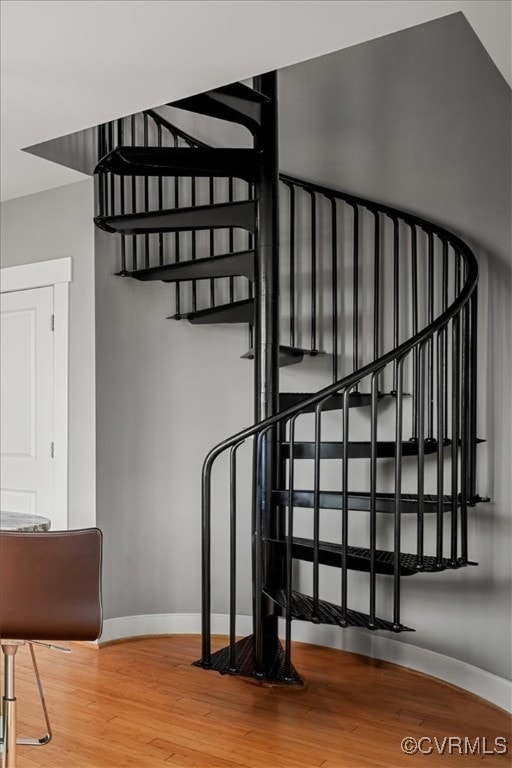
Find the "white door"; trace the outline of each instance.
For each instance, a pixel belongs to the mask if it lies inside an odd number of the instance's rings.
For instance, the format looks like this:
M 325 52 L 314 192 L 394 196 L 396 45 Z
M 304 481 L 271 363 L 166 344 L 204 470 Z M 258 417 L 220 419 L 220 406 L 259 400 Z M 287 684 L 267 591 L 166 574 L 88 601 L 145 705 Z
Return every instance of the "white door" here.
M 0 295 L 1 316 L 1 508 L 5 511 L 27 512 L 52 519 L 52 528 L 59 527 L 54 514 L 54 463 L 53 459 L 54 399 L 54 352 L 53 315 L 54 293 L 53 286 L 4 293 Z

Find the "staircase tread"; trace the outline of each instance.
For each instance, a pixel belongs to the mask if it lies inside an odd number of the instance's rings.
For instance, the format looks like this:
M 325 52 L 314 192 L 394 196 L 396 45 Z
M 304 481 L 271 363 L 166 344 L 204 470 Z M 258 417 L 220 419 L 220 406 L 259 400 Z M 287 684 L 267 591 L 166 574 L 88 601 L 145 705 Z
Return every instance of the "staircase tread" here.
M 371 629 L 377 629 L 397 632 L 406 631 L 414 631 L 403 625 L 395 625 L 389 621 L 375 617 L 375 621 L 372 625 L 370 615 L 348 608 L 344 614 L 341 607 L 324 600 L 318 600 L 318 609 L 316 613 L 313 598 L 297 591 L 292 590 L 291 618 L 310 622 L 342 626 L 350 626 Z M 286 612 L 288 600 L 287 591 L 283 589 L 272 590 L 264 589 L 265 594 Z
M 97 226 L 106 231 L 128 235 L 180 231 L 190 231 L 202 229 L 217 229 L 242 228 L 254 232 L 255 220 L 255 204 L 253 200 L 223 203 L 167 209 L 157 211 L 98 216 L 94 218 Z
M 279 395 L 280 410 L 284 410 L 297 404 L 315 394 L 314 392 L 306 392 L 302 393 L 292 392 L 281 392 Z M 363 407 L 371 405 L 371 395 L 366 393 L 352 392 L 349 395 L 349 407 Z M 340 394 L 334 394 L 324 401 L 323 407 L 323 411 L 343 409 L 344 396 Z M 307 412 L 313 412 L 315 409 L 315 405 L 307 407 Z M 380 394 L 378 399 L 382 399 L 386 395 Z
M 320 441 L 319 457 L 323 459 L 342 459 L 345 451 L 345 443 L 341 441 Z M 315 459 L 315 441 L 294 441 L 294 459 Z M 371 458 L 371 441 L 351 441 L 348 444 L 350 458 Z M 376 458 L 393 458 L 396 454 L 396 442 L 392 441 L 376 441 Z M 417 456 L 419 451 L 419 441 L 406 440 L 401 443 L 402 456 Z M 429 440 L 424 442 L 424 455 L 435 453 L 439 450 L 437 441 Z M 291 444 L 287 441 L 280 443 L 284 449 L 284 457 L 289 458 L 291 450 Z M 443 442 L 443 447 L 447 447 L 452 442 L 447 440 Z
M 320 508 L 341 510 L 343 506 L 343 491 L 320 490 L 319 494 Z M 348 492 L 349 509 L 353 511 L 370 511 L 370 492 Z M 379 492 L 376 495 L 376 511 L 380 513 L 395 513 L 395 493 Z M 295 507 L 314 508 L 314 491 L 295 489 L 293 493 L 293 501 Z M 402 493 L 400 497 L 401 513 L 417 513 L 419 509 L 419 499 L 418 494 Z M 423 500 L 426 512 L 430 513 L 437 512 L 438 506 L 438 497 L 431 494 L 424 494 Z M 272 491 L 273 501 L 282 506 L 288 506 L 289 492 L 286 488 Z M 451 509 L 452 497 L 445 495 L 442 497 L 442 509 L 445 513 Z
M 228 85 L 222 86 L 207 93 L 215 93 L 216 91 L 251 101 L 262 104 L 264 103 L 268 103 L 272 100 L 269 97 L 257 90 L 248 86 L 241 82 L 235 82 Z
M 424 555 L 421 559 L 418 554 L 406 553 L 399 553 L 400 568 L 411 574 L 422 572 L 436 572 L 449 569 L 459 569 L 467 564 L 461 560 L 453 561 L 447 558 L 438 559 L 434 556 Z M 369 564 L 371 556 L 371 549 L 361 547 L 347 546 L 347 554 L 350 559 L 359 559 Z M 394 565 L 394 552 L 385 550 L 375 550 L 375 558 L 376 564 L 391 566 L 390 574 Z M 333 542 L 319 541 L 319 551 L 331 553 L 341 556 L 343 552 L 343 548 L 341 544 Z M 293 542 L 295 546 L 307 548 L 313 550 L 314 546 L 314 540 L 301 537 L 293 537 Z M 285 545 L 286 540 L 269 540 L 277 543 Z
M 164 282 L 174 282 L 180 280 L 193 280 L 234 276 L 245 276 L 252 280 L 254 253 L 251 249 L 246 251 L 233 252 L 194 260 L 189 260 L 156 266 L 124 273 L 123 275 L 144 281 L 148 280 L 160 280 Z M 212 271 L 219 270 L 222 265 L 225 265 L 225 274 L 208 274 L 208 268 L 213 268 Z M 193 274 L 187 277 L 175 277 L 176 273 L 189 271 Z
M 279 345 L 279 349 L 284 353 L 288 354 L 292 356 L 302 357 L 303 355 L 316 356 L 322 354 L 316 350 L 306 349 L 297 347 L 293 347 L 285 345 Z M 250 348 L 242 357 L 248 359 L 254 359 L 254 349 Z
M 175 315 L 167 319 L 178 319 L 176 320 L 186 319 L 192 322 L 197 319 L 208 318 L 213 318 L 221 314 L 231 314 L 236 315 L 240 310 L 253 309 L 253 299 L 249 298 L 234 302 L 220 305 L 192 312 Z M 231 322 L 250 322 L 246 319 L 234 320 Z M 211 319 L 212 325 L 216 320 Z
M 213 176 L 221 178 L 235 177 L 253 181 L 258 175 L 260 163 L 259 155 L 254 149 L 240 148 L 166 147 L 142 146 L 122 146 L 114 149 L 99 161 L 95 169 L 95 173 L 110 172 L 120 175 L 139 176 L 189 176 L 206 177 Z

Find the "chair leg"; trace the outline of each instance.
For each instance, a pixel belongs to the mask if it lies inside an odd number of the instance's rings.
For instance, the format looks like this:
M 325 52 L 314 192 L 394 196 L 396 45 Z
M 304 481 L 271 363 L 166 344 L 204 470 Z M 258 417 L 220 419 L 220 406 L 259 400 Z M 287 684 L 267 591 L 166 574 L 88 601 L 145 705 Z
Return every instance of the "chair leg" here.
M 19 646 L 25 644 L 26 641 L 3 641 L 1 645 L 4 656 L 4 689 L 2 698 L 0 742 L 1 756 L 1 768 L 16 768 L 16 745 L 39 746 L 47 744 L 51 740 L 52 735 L 46 703 L 34 651 L 31 643 L 29 640 L 31 657 L 47 731 L 45 735 L 39 738 L 17 738 L 17 702 L 15 694 L 15 657 Z
M 51 727 L 43 689 L 37 665 L 35 654 L 33 647 L 33 641 L 28 641 L 30 650 L 31 657 L 42 708 L 47 731 L 45 735 L 39 738 L 21 738 L 17 739 L 17 744 L 21 745 L 42 746 L 49 743 L 52 737 Z
M 15 674 L 15 658 L 19 645 L 24 644 L 24 641 L 10 641 L 7 643 L 2 643 L 2 649 L 4 656 L 4 688 L 2 700 L 2 768 L 16 768 L 16 730 L 17 726 L 16 719 Z

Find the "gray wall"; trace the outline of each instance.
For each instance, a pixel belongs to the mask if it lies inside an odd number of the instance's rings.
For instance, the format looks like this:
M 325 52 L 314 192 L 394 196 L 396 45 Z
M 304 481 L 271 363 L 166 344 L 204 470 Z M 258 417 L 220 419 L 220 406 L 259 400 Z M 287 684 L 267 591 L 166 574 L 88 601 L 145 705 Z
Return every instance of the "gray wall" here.
M 510 331 L 512 327 L 511 150 L 511 92 L 462 15 L 458 14 L 283 70 L 280 79 L 281 168 L 285 171 L 417 212 L 458 232 L 474 247 L 480 263 L 479 435 L 488 441 L 479 448 L 479 493 L 493 497 L 490 505 L 481 505 L 473 512 L 471 557 L 481 565 L 462 573 L 420 577 L 406 582 L 404 616 L 419 631 L 401 640 L 450 655 L 511 679 L 511 568 L 510 461 L 512 426 L 510 400 L 512 381 Z
M 89 526 L 95 522 L 95 434 L 94 271 L 93 192 L 92 179 L 48 191 L 7 201 L 1 204 L 1 267 L 7 267 L 72 256 L 72 281 L 70 285 L 69 320 L 69 527 Z
M 450 655 L 504 677 L 510 677 L 510 479 L 511 304 L 510 205 L 510 91 L 461 15 L 457 15 L 281 71 L 281 165 L 283 170 L 421 213 L 462 233 L 477 250 L 481 263 L 480 417 L 479 434 L 489 441 L 479 449 L 480 493 L 492 495 L 492 504 L 478 506 L 472 521 L 473 558 L 481 562 L 480 568 L 408 580 L 403 619 L 419 631 L 401 640 Z M 209 447 L 251 420 L 251 364 L 238 359 L 246 345 L 241 329 L 217 326 L 200 328 L 164 320 L 170 309 L 169 286 L 131 283 L 111 275 L 118 267 L 110 238 L 98 232 L 96 243 L 98 521 L 106 534 L 106 617 L 199 610 L 199 483 L 201 463 Z M 283 377 L 285 389 L 293 389 L 296 375 L 303 387 L 310 374 L 289 369 Z M 241 595 L 239 610 L 249 612 L 248 590 Z M 227 610 L 227 599 L 214 610 Z

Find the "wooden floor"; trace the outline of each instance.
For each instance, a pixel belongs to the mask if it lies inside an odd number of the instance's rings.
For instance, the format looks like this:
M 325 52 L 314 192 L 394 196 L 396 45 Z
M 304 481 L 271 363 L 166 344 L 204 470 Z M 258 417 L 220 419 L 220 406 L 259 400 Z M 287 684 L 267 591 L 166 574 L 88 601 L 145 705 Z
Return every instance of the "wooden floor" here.
M 199 637 L 185 635 L 134 640 L 98 648 L 76 643 L 70 656 L 41 649 L 36 650 L 54 732 L 53 742 L 43 747 L 18 747 L 18 768 L 164 768 L 192 766 L 203 768 L 303 768 L 307 766 L 365 768 L 405 766 L 431 768 L 450 765 L 503 766 L 511 765 L 512 743 L 510 719 L 505 712 L 469 694 L 428 677 L 395 666 L 340 651 L 296 644 L 293 663 L 308 682 L 304 689 L 269 687 L 193 667 L 189 663 L 199 656 Z M 20 735 L 38 735 L 39 718 L 27 648 L 19 651 L 17 666 Z M 421 749 L 432 754 L 405 755 L 400 748 L 404 737 L 422 738 Z M 444 737 L 468 738 L 478 754 L 459 754 L 458 743 L 443 746 Z M 493 754 L 497 737 L 508 739 L 508 754 Z M 226 644 L 222 639 L 216 639 L 216 648 Z

